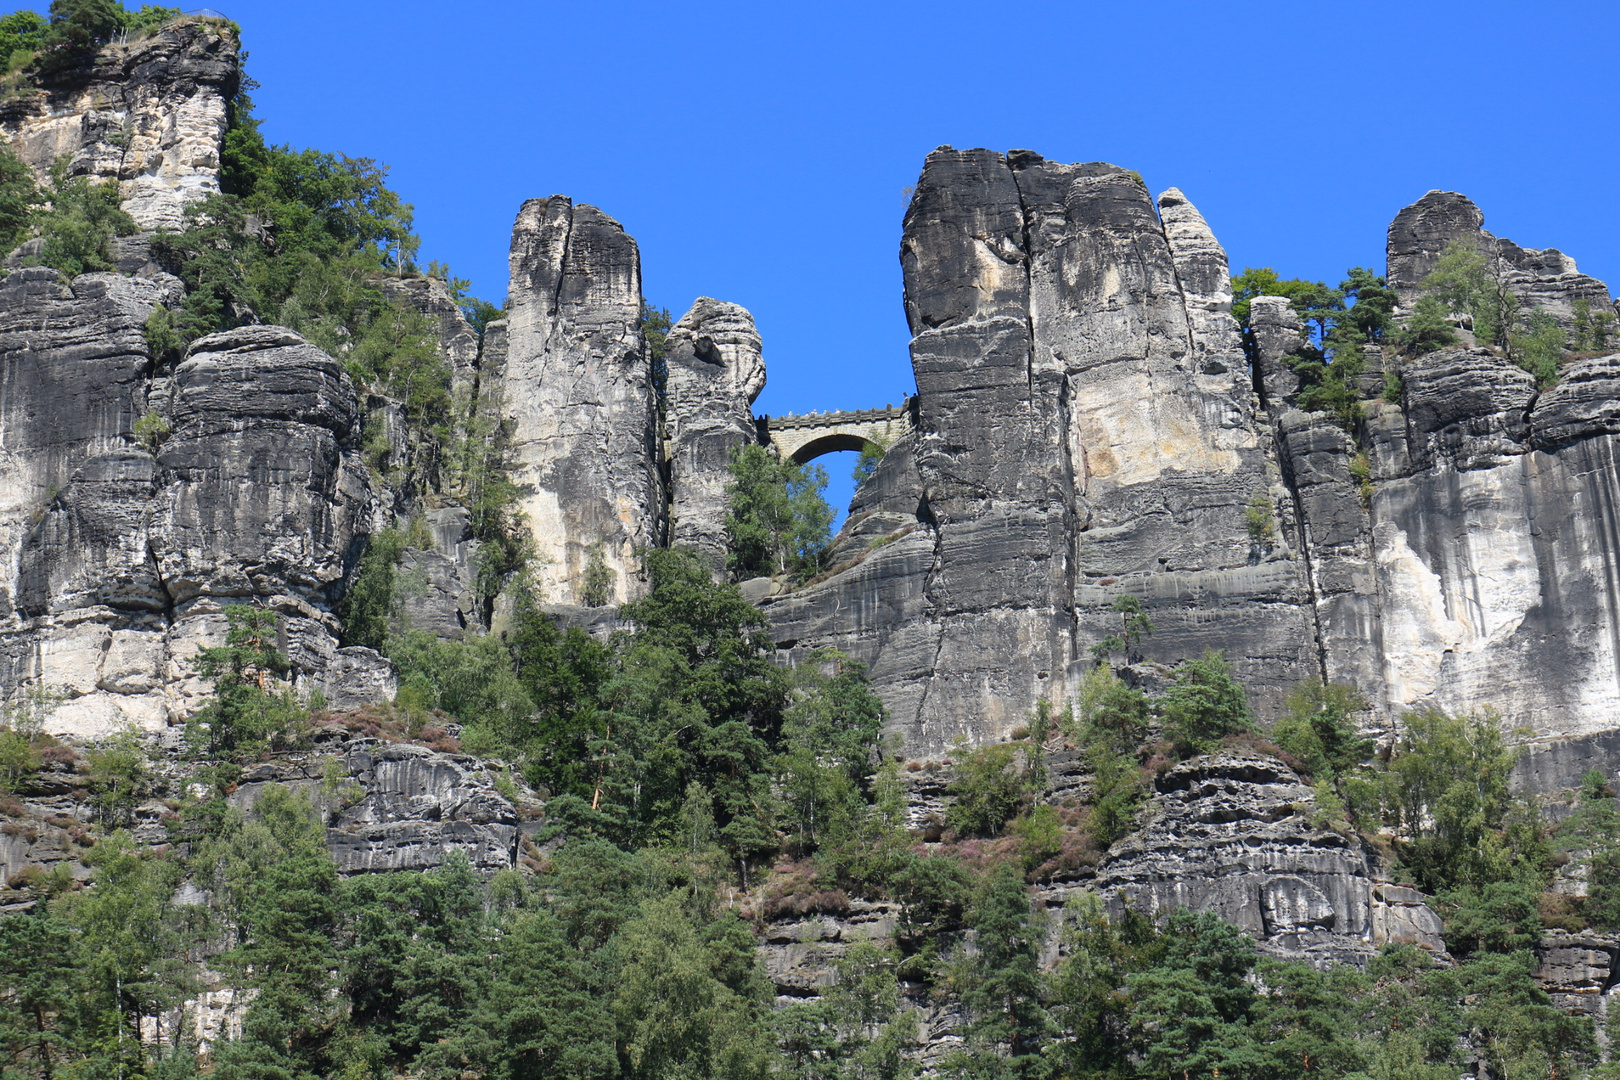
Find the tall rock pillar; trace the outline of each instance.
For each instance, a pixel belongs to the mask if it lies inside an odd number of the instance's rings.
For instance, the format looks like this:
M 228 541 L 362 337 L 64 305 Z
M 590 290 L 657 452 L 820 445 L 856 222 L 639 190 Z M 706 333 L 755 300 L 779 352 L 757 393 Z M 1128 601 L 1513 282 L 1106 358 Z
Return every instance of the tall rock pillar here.
M 640 593 L 640 551 L 661 543 L 664 493 L 657 465 L 658 425 L 650 359 L 640 325 L 640 273 L 638 246 L 617 222 L 593 207 L 556 196 L 524 203 L 513 232 L 504 387 L 505 407 L 513 423 L 514 477 L 534 540 L 538 576 L 550 602 L 581 604 L 590 598 L 618 604 Z M 586 596 L 586 570 L 605 567 L 611 577 L 596 596 Z
M 917 458 L 928 514 L 937 528 L 936 560 L 925 589 L 938 635 L 931 675 L 907 743 L 912 752 L 941 749 L 959 737 L 978 743 L 1006 737 L 1040 697 L 1060 697 L 1073 646 L 1069 543 L 1074 488 L 1059 380 L 1035 362 L 1025 215 L 1018 185 L 1004 155 L 990 151 L 941 149 L 929 154 L 906 217 L 901 252 L 912 359 L 919 396 Z
M 750 312 L 740 306 L 702 296 L 671 330 L 667 340 L 667 423 L 671 489 L 670 536 L 672 545 L 697 549 L 719 572 L 724 567 L 726 551 L 725 520 L 730 457 L 735 448 L 758 440 L 752 405 L 767 381 L 759 336 Z

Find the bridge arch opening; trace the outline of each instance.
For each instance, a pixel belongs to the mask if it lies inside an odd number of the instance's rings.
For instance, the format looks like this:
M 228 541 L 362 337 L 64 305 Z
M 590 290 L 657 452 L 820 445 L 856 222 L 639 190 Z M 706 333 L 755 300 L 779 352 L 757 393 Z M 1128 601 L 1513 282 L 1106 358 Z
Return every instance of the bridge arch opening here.
M 873 441 L 858 435 L 846 432 L 833 432 L 812 440 L 797 448 L 791 455 L 791 459 L 795 464 L 804 465 L 822 456 L 842 451 L 852 451 L 859 452 L 868 446 L 879 447 Z

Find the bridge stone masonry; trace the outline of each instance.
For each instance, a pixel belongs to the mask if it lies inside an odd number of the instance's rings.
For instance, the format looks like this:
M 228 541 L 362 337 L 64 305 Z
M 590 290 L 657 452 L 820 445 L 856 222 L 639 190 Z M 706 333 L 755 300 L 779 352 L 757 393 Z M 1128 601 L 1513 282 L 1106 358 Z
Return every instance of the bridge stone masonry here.
M 802 465 L 828 453 L 849 450 L 858 451 L 869 445 L 886 447 L 914 429 L 917 400 L 913 395 L 898 406 L 887 404 L 880 408 L 755 417 L 761 441 L 774 447 L 781 457 Z

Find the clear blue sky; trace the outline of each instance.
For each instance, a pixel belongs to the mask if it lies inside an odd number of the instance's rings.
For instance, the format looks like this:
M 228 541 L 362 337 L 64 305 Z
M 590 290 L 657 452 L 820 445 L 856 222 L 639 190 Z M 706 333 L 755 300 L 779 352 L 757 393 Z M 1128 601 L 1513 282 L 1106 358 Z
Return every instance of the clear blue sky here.
M 646 297 L 679 316 L 698 294 L 739 302 L 753 311 L 763 335 L 770 381 L 756 408 L 773 413 L 896 402 L 912 388 L 897 255 L 905 190 L 933 146 L 1027 148 L 1064 161 L 1106 160 L 1142 173 L 1153 193 L 1178 185 L 1206 215 L 1238 271 L 1247 264 L 1335 283 L 1352 263 L 1382 268 L 1384 231 L 1394 213 L 1433 187 L 1463 191 L 1483 206 L 1487 227 L 1526 246 L 1564 249 L 1586 270 L 1620 288 L 1620 5 L 1603 2 L 1198 3 L 992 2 L 649 3 L 607 2 L 458 4 L 217 0 L 241 26 L 268 138 L 387 162 L 396 188 L 415 205 L 423 259 L 442 259 L 490 300 L 504 296 L 509 227 L 524 198 L 563 193 L 605 209 L 641 243 Z

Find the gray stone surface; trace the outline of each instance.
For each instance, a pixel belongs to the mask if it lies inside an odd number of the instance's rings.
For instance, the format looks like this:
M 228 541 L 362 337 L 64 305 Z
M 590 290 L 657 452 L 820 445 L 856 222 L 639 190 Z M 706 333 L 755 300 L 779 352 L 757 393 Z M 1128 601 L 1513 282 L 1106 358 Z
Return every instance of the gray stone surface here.
M 597 209 L 557 196 L 527 201 L 519 212 L 512 236 L 508 326 L 504 330 L 501 361 L 504 409 L 512 425 L 513 476 L 522 491 L 521 506 L 533 533 L 540 581 L 552 602 L 577 603 L 593 550 L 599 552 L 612 577 L 611 600 L 621 603 L 642 591 L 638 551 L 663 543 L 664 490 L 659 468 L 659 434 L 650 359 L 640 327 L 640 266 L 637 246 L 618 223 Z
M 1178 907 L 1212 911 L 1251 934 L 1266 952 L 1321 964 L 1334 961 L 1362 964 L 1386 941 L 1411 940 L 1442 953 L 1441 923 L 1416 890 L 1393 887 L 1359 841 L 1311 824 L 1312 792 L 1277 759 L 1251 753 L 1228 751 L 1179 763 L 1160 778 L 1141 829 L 1116 844 L 1096 875 L 1095 888 L 1116 912 L 1127 905 L 1161 916 Z
M 1388 280 L 1403 308 L 1410 309 L 1421 292 L 1421 282 L 1433 270 L 1449 243 L 1462 241 L 1474 247 L 1487 259 L 1488 271 L 1516 295 L 1524 312 L 1539 310 L 1551 316 L 1568 332 L 1573 330 L 1577 302 L 1584 302 L 1593 315 L 1614 310 L 1605 283 L 1579 272 L 1574 259 L 1555 249 L 1525 249 L 1507 239 L 1499 239 L 1483 228 L 1484 214 L 1469 198 L 1456 192 L 1432 191 L 1398 213 L 1387 233 Z
M 667 396 L 666 434 L 670 478 L 669 543 L 698 550 L 720 574 L 724 570 L 727 547 L 724 526 L 730 457 L 736 448 L 759 441 L 751 405 L 766 384 L 760 337 L 749 312 L 738 305 L 701 297 L 671 329 L 666 340 Z
M 15 582 L 0 630 L 0 681 L 8 695 L 43 685 L 67 698 L 47 720 L 53 731 L 95 736 L 131 722 L 152 730 L 183 718 L 203 689 L 187 662 L 198 648 L 218 642 L 224 631 L 223 605 L 242 601 L 268 606 L 281 615 L 282 646 L 300 682 L 320 675 L 336 654 L 338 622 L 331 612 L 363 544 L 373 499 L 370 478 L 359 458 L 356 396 L 342 365 L 284 328 L 252 327 L 199 339 L 170 378 L 152 382 L 138 328 L 149 308 L 131 279 L 87 275 L 68 285 L 50 271 L 22 270 L 0 287 L 15 289 L 13 305 L 0 304 L 0 318 L 32 318 L 43 329 L 18 340 L 7 401 L 15 411 L 1 419 L 14 476 L 11 543 L 5 563 Z M 169 430 L 159 445 L 136 443 L 133 423 L 148 410 L 161 415 Z M 55 425 L 37 422 L 60 400 L 76 404 Z M 325 680 L 335 693 L 343 688 L 335 676 Z M 40 502 L 26 517 L 29 498 Z
M 181 229 L 185 207 L 219 190 L 220 144 L 227 126 L 227 104 L 236 94 L 241 75 L 236 33 L 223 19 L 179 21 L 147 38 L 103 49 L 89 67 L 65 72 L 44 88 L 9 96 L 0 107 L 0 132 L 44 184 L 56 159 L 67 157 L 69 174 L 119 182 L 123 206 L 143 229 Z
M 930 154 L 907 215 L 901 255 L 918 391 L 915 442 L 897 444 L 885 461 L 908 449 L 915 462 L 919 498 L 876 524 L 888 534 L 910 529 L 900 552 L 859 557 L 857 529 L 874 529 L 855 514 L 835 550 L 847 569 L 808 596 L 771 603 L 779 634 L 797 642 L 861 646 L 874 671 L 905 672 L 885 695 L 909 755 L 936 755 L 956 740 L 993 741 L 1023 721 L 1039 697 L 1062 698 L 1075 663 L 1118 623 L 1110 605 L 1127 593 L 1145 601 L 1157 628 L 1144 650 L 1152 660 L 1173 660 L 1223 647 L 1264 711 L 1275 706 L 1284 688 L 1316 668 L 1309 626 L 1300 606 L 1303 575 L 1286 544 L 1258 553 L 1245 525 L 1245 506 L 1277 483 L 1269 442 L 1255 422 L 1253 392 L 1229 310 L 1231 291 L 1223 253 L 1197 211 L 1174 189 L 1162 197 L 1164 220 L 1137 178 L 1109 164 L 1061 165 L 1028 151 L 942 150 Z M 832 627 L 840 617 L 893 619 L 901 607 L 910 611 L 904 625 Z M 894 592 L 896 601 L 883 607 L 860 599 L 876 588 Z

